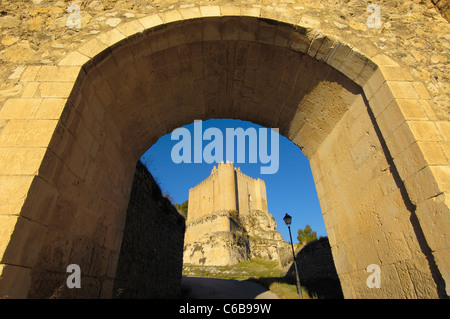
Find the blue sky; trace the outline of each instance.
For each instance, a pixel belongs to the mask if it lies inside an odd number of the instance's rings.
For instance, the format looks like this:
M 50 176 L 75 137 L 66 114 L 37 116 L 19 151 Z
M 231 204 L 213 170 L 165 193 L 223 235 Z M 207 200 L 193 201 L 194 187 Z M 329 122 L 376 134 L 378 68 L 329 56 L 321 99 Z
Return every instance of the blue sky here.
M 269 213 L 273 215 L 277 224 L 277 229 L 286 241 L 289 241 L 289 232 L 283 220 L 286 212 L 293 217 L 291 229 L 294 243 L 298 242 L 296 236 L 299 228 L 304 228 L 307 223 L 316 231 L 318 236 L 327 236 L 309 163 L 299 148 L 286 138 L 279 135 L 279 170 L 274 174 L 260 174 L 260 166 L 268 166 L 269 164 L 260 163 L 258 158 L 258 163 L 248 163 L 248 143 L 246 143 L 246 163 L 235 163 L 234 165 L 241 168 L 243 173 L 254 178 L 262 178 L 266 184 Z M 171 140 L 171 134 L 167 134 L 159 139 L 141 158 L 142 162 L 146 165 L 160 186 L 163 193 L 169 194 L 173 199 L 174 203 L 181 203 L 188 199 L 189 188 L 193 187 L 208 177 L 215 163 L 186 163 L 176 164 L 171 157 L 171 150 L 180 140 Z M 223 135 L 224 155 L 225 157 L 226 128 L 235 128 L 239 127 L 245 130 L 250 127 L 258 129 L 263 127 L 246 121 L 222 119 L 218 120 L 214 119 L 202 122 L 202 132 L 211 127 L 219 128 Z M 191 132 L 192 141 L 194 139 L 194 123 L 183 126 Z M 202 149 L 211 142 L 204 140 Z M 191 162 L 194 158 L 194 148 L 192 147 Z M 269 155 L 271 148 L 269 143 L 268 149 Z

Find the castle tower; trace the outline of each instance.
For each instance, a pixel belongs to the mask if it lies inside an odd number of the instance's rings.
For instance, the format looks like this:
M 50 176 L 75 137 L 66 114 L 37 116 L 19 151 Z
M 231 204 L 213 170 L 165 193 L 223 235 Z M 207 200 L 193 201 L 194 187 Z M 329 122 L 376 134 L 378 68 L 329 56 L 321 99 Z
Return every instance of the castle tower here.
M 233 163 L 222 163 L 212 169 L 210 176 L 196 186 L 189 190 L 189 201 L 187 222 L 197 219 L 214 212 L 223 211 L 237 211 L 237 201 L 235 169 Z
M 233 211 L 237 211 L 236 200 L 236 188 L 235 171 L 233 163 L 226 162 L 228 163 L 219 163 L 217 170 L 217 185 L 214 186 L 217 187 L 217 196 L 214 197 L 216 205 L 218 206 L 214 206 L 214 211 L 224 210 Z
M 276 224 L 273 218 L 268 212 L 266 189 L 264 181 L 260 179 L 255 179 L 244 174 L 230 162 L 222 162 L 212 169 L 210 176 L 189 190 L 189 201 L 185 237 L 184 263 L 208 265 L 230 265 L 252 257 L 252 253 L 250 248 L 256 241 L 249 242 L 249 235 L 259 238 L 267 237 L 269 241 L 274 240 L 273 247 L 254 248 L 253 250 L 264 256 L 279 256 L 276 252 L 280 243 L 284 244 L 281 235 L 275 231 Z

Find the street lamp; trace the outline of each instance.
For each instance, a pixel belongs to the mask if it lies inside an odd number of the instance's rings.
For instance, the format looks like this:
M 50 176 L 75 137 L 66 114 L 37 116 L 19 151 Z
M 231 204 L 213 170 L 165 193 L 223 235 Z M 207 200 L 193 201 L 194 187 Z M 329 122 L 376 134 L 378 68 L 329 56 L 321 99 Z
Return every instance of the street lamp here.
M 302 294 L 300 282 L 299 277 L 296 260 L 292 239 L 290 227 L 292 219 L 292 217 L 286 213 L 284 218 L 283 219 L 286 225 L 288 226 L 290 239 L 293 256 L 293 261 L 295 269 L 297 285 L 297 290 L 301 300 L 302 298 Z

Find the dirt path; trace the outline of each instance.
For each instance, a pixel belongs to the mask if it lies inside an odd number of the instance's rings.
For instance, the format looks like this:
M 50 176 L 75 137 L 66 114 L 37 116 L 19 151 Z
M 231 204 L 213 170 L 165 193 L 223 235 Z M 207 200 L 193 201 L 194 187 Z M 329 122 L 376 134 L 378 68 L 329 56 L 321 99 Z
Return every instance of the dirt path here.
M 183 290 L 188 292 L 186 298 L 189 299 L 280 299 L 276 295 L 261 285 L 254 282 L 222 279 L 197 277 L 183 276 L 182 282 Z

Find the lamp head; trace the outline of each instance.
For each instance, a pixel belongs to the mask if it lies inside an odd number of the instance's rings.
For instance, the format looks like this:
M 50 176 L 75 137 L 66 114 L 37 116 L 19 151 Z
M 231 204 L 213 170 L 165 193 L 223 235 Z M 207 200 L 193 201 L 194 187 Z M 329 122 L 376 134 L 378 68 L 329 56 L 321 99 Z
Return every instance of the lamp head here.
M 289 226 L 291 225 L 292 217 L 286 213 L 284 218 L 283 219 L 286 225 Z

